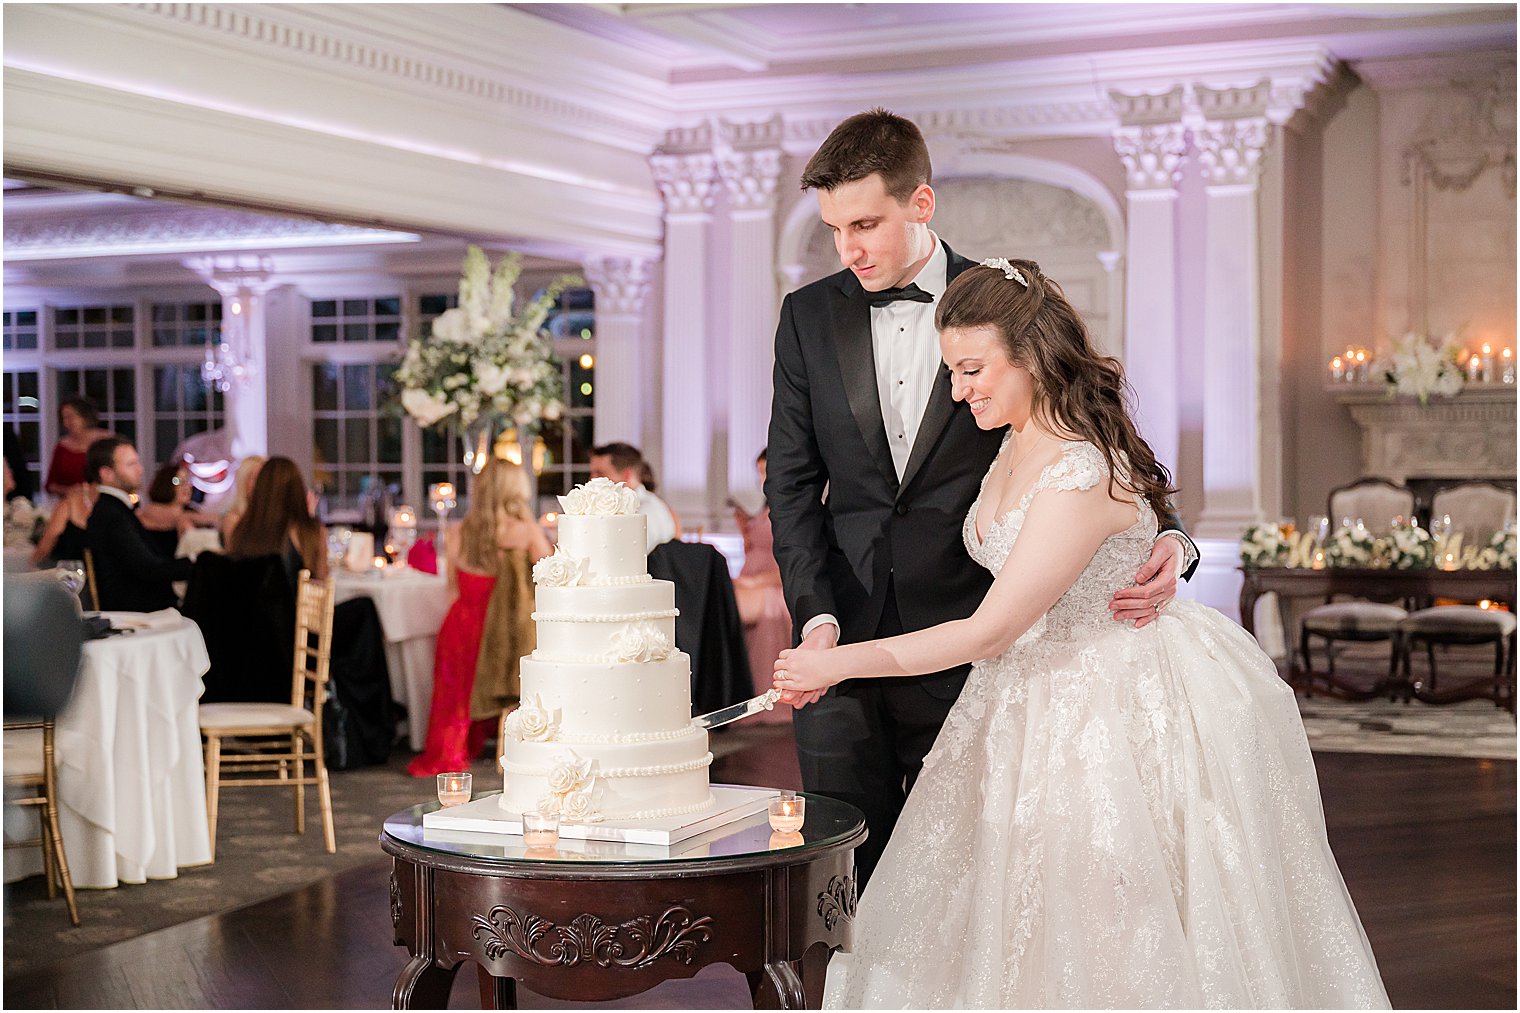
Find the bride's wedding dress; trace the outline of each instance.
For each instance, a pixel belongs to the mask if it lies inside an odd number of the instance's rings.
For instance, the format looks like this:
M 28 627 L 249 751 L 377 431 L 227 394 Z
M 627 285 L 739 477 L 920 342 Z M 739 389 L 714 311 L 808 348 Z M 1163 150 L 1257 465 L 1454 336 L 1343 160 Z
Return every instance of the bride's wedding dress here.
M 1388 1001 L 1367 940 L 1328 845 L 1314 767 L 1292 692 L 1250 636 L 1212 609 L 1178 600 L 1142 630 L 1113 620 L 1106 605 L 1148 558 L 1156 531 L 1156 516 L 1143 502 L 1131 528 L 1106 540 L 1070 590 L 1003 655 L 976 664 L 925 765 L 857 911 L 853 953 L 837 955 L 828 968 L 826 1006 L 847 1008 L 1388 1007 Z M 974 503 L 963 531 L 972 558 L 996 574 L 1010 554 L 1031 502 L 1043 489 L 1090 489 L 1107 479 L 1104 458 L 1091 443 L 1069 443 L 1014 508 L 977 539 Z

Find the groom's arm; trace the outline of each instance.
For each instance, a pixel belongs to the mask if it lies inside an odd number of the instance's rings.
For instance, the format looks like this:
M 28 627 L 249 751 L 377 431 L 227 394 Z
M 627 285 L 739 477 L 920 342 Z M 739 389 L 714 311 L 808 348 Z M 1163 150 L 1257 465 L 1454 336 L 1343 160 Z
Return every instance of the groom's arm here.
M 794 640 L 800 638 L 802 628 L 818 617 L 835 614 L 834 592 L 824 567 L 828 552 L 823 497 L 829 478 L 818 444 L 810 397 L 810 384 L 796 326 L 793 297 L 789 294 L 783 302 L 776 336 L 772 407 L 767 448 L 767 478 L 764 490 L 771 514 L 774 553 L 781 575 L 784 595 L 793 623 Z
M 1183 553 L 1182 567 L 1179 577 L 1183 580 L 1190 580 L 1196 569 L 1201 558 L 1201 554 L 1197 547 L 1185 530 L 1176 511 L 1172 510 L 1159 519 L 1158 537 L 1174 537 L 1182 543 Z

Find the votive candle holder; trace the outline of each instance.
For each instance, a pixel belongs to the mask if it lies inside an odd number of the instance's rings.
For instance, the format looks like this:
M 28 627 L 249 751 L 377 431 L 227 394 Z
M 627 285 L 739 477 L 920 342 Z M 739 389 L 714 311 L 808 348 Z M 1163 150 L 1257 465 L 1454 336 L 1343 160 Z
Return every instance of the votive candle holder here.
M 790 791 L 782 791 L 779 797 L 770 800 L 768 807 L 769 824 L 774 831 L 785 833 L 800 832 L 805 818 L 805 799 Z
M 543 848 L 554 848 L 559 842 L 560 817 L 556 814 L 540 812 L 524 812 L 522 818 L 524 844 L 530 849 Z
M 468 772 L 448 772 L 437 774 L 437 794 L 440 804 L 445 808 L 469 802 L 472 794 L 472 774 Z

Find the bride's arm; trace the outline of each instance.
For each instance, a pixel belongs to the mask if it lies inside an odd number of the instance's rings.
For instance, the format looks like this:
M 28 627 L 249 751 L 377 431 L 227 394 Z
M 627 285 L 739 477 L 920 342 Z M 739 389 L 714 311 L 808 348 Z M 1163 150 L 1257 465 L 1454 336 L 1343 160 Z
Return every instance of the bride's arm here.
M 1011 554 L 976 612 L 966 619 L 950 621 L 928 629 L 881 640 L 840 646 L 828 651 L 783 650 L 776 664 L 776 687 L 794 694 L 821 689 L 847 679 L 922 675 L 1002 654 L 1071 587 L 1105 539 L 1133 523 L 1136 507 L 1110 499 L 1105 482 L 1090 489 L 1062 491 L 1048 489 L 1035 496 Z

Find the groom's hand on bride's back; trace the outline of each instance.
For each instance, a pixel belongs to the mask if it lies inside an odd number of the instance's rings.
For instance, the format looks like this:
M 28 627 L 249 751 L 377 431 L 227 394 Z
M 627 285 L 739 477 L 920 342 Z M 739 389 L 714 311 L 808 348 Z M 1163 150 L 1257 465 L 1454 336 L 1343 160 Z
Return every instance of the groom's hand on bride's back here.
M 1109 604 L 1114 619 L 1121 621 L 1134 621 L 1137 629 L 1154 621 L 1165 607 L 1175 598 L 1183 554 L 1180 540 L 1174 537 L 1157 538 L 1150 557 L 1136 574 L 1136 584 L 1116 592 Z

